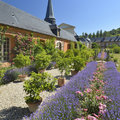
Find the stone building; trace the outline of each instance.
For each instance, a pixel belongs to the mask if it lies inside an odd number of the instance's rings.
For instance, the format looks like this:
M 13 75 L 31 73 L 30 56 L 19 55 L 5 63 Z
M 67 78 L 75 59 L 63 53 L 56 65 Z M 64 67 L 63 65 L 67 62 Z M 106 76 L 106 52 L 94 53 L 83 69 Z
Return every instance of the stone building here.
M 76 42 L 79 38 L 76 33 L 75 35 L 72 30 L 75 27 L 71 26 L 71 30 L 68 30 L 61 27 L 61 25 L 58 27 L 56 23 L 56 19 L 55 19 L 51 0 L 48 0 L 48 4 L 47 9 L 46 16 L 44 20 L 40 20 L 40 19 L 33 16 L 19 9 L 12 6 L 1 1 L 0 2 L 0 26 L 9 26 L 9 28 L 5 34 L 6 36 L 6 41 L 2 44 L 0 48 L 1 54 L 3 57 L 2 61 L 8 61 L 14 57 L 14 55 L 12 52 L 12 51 L 15 46 L 15 42 L 14 37 L 18 32 L 24 35 L 33 33 L 35 39 L 40 38 L 41 41 L 45 41 L 46 40 L 54 37 L 56 39 L 55 42 L 55 47 L 61 50 L 66 51 L 70 46 L 70 42 Z M 9 54 L 5 54 L 6 51 Z
M 98 43 L 101 47 L 101 48 L 105 48 L 109 46 L 109 45 L 116 44 L 120 46 L 120 36 L 115 36 L 117 37 L 109 37 L 95 38 L 91 38 L 91 41 L 94 42 Z

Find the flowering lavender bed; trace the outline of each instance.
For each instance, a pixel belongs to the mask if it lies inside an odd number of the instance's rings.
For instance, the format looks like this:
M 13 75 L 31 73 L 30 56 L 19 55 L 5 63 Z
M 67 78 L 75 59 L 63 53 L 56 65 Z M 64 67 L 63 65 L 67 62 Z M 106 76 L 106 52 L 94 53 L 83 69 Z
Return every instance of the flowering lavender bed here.
M 79 90 L 84 90 L 84 88 L 89 86 L 89 79 L 92 78 L 93 74 L 93 72 L 95 72 L 97 66 L 97 62 L 91 62 L 89 63 L 88 63 L 85 69 L 77 74 L 78 75 L 73 76 L 67 84 L 57 91 L 55 95 L 51 97 L 46 99 L 39 107 L 39 109 L 28 118 L 29 117 L 24 117 L 23 120 L 37 120 L 35 119 L 44 120 L 73 120 L 74 118 L 74 113 L 76 110 L 78 106 L 79 100 L 76 96 L 75 92 Z
M 97 56 L 100 60 L 101 58 L 101 52 L 97 54 L 99 55 Z
M 107 53 L 105 51 L 104 53 L 104 59 L 108 58 L 107 57 Z
M 105 64 L 108 70 L 104 72 L 104 77 L 106 82 L 107 80 L 107 83 L 104 88 L 105 92 L 105 93 L 112 101 L 108 106 L 107 117 L 111 119 L 109 120 L 120 120 L 120 74 L 117 70 L 114 63 L 112 62 L 108 62 Z
M 32 66 L 29 66 L 22 68 L 11 69 L 6 72 L 3 78 L 3 82 L 2 80 L 3 84 L 6 84 L 13 81 L 17 78 L 18 75 L 23 73 L 24 74 L 28 74 L 29 76 L 32 71 L 37 72 L 37 71 L 34 65 L 30 65 Z
M 108 53 L 104 52 L 104 61 L 107 57 L 107 54 Z M 101 59 L 101 57 L 102 53 L 100 52 L 97 57 L 100 59 Z

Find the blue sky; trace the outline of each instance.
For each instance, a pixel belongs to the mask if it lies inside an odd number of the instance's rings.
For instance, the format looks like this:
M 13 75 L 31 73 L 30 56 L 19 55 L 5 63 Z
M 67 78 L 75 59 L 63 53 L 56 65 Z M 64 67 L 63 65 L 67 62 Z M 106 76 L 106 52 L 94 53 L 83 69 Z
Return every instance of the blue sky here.
M 55 18 L 58 25 L 64 22 L 65 23 L 70 24 L 75 26 L 76 28 L 75 30 L 78 35 L 82 34 L 82 32 L 92 33 L 97 31 L 98 30 L 102 29 L 103 31 L 105 30 L 109 31 L 107 30 L 115 29 L 120 27 L 120 0 L 52 0 Z M 47 6 L 48 0 L 1 0 L 16 7 L 43 20 L 45 17 Z

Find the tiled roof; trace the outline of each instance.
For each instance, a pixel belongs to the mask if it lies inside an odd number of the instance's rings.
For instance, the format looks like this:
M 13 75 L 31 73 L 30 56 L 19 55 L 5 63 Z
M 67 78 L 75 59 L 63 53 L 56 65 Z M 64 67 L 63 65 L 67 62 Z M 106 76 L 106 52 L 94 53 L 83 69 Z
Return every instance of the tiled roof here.
M 27 30 L 29 30 L 34 32 L 41 33 L 43 34 L 52 36 L 57 37 L 55 34 L 53 34 L 50 28 L 50 26 L 51 24 L 42 20 L 39 19 L 19 9 L 12 6 L 1 1 L 0 2 L 0 24 L 8 25 L 11 26 L 24 29 Z M 76 39 L 73 35 L 73 34 L 70 33 L 62 29 L 61 28 L 61 32 L 59 38 L 60 38 L 72 41 L 76 41 Z

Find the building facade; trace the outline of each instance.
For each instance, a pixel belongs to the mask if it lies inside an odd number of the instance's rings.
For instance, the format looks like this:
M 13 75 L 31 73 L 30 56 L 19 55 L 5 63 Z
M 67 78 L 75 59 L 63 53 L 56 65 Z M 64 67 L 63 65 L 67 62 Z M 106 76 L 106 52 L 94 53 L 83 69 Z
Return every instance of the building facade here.
M 6 38 L 5 42 L 0 47 L 0 52 L 1 50 L 0 56 L 4 56 L 2 57 L 2 61 L 7 61 L 11 60 L 14 56 L 13 52 L 12 54 L 13 49 L 15 46 L 15 36 L 19 33 L 21 33 L 23 35 L 28 34 L 29 36 L 32 32 L 34 36 L 34 39 L 40 38 L 41 41 L 45 41 L 54 37 L 55 39 L 55 47 L 66 52 L 69 48 L 71 40 L 73 42 L 77 42 L 78 38 L 77 39 L 76 34 L 71 33 L 71 32 L 64 29 L 56 25 L 56 19 L 55 19 L 51 0 L 48 0 L 48 4 L 47 9 L 46 16 L 44 20 L 40 20 L 40 19 L 33 16 L 23 11 L 12 6 L 1 1 L 0 2 L 0 26 L 7 27 L 5 26 L 9 26 L 9 28 L 6 32 L 5 34 Z M 4 54 L 7 52 L 9 54 Z
M 95 38 L 91 38 L 91 41 L 94 42 L 98 43 L 99 44 L 101 48 L 105 48 L 109 46 L 109 45 L 116 44 L 120 46 L 120 36 L 115 36 L 117 37 L 109 37 Z

